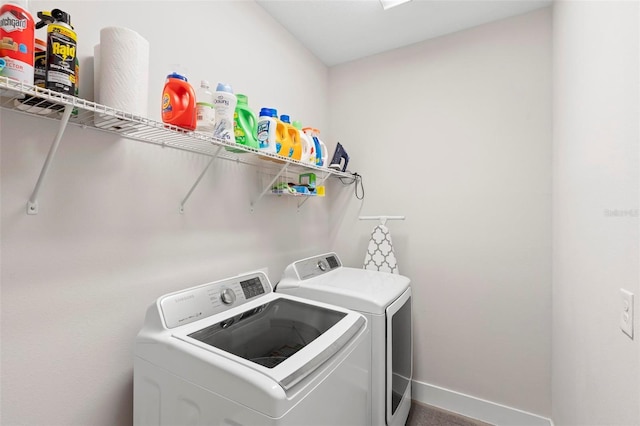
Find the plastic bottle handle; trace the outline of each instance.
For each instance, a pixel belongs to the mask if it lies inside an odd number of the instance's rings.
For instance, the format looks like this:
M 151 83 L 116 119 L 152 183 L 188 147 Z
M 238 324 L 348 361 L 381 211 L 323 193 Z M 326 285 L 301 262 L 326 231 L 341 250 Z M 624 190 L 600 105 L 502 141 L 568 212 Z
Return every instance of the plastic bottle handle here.
M 254 112 L 249 109 L 243 108 L 241 109 L 247 112 L 247 117 L 242 116 L 241 120 L 244 121 L 246 120 L 244 119 L 248 119 L 249 123 L 244 124 L 248 124 L 248 128 L 252 129 L 254 136 L 254 138 L 257 133 L 257 129 L 258 121 Z
M 303 149 L 303 155 L 308 157 L 310 155 L 311 151 L 311 147 L 310 145 L 311 143 L 308 138 L 306 134 L 304 134 L 304 133 L 300 135 L 300 139 L 302 143 Z
M 182 116 L 189 111 L 185 106 L 189 106 L 189 99 L 190 95 L 188 90 L 184 86 L 180 86 L 176 92 L 175 90 L 176 105 L 180 105 L 180 113 L 176 116 L 178 117 Z M 187 99 L 185 103 L 184 99 L 185 94 Z
M 322 163 L 321 166 L 325 167 L 327 158 L 328 158 L 326 145 L 321 141 L 318 139 L 319 142 L 321 147 L 321 154 L 320 158 L 322 159 Z

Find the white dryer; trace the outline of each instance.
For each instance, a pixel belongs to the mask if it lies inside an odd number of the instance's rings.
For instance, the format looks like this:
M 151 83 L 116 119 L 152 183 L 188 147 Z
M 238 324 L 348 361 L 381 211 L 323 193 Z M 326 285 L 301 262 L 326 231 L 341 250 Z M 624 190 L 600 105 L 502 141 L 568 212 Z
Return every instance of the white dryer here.
M 333 304 L 357 311 L 366 317 L 371 334 L 371 395 L 370 408 L 372 415 L 372 424 L 376 426 L 386 425 L 393 426 L 405 425 L 411 405 L 412 355 L 412 295 L 409 278 L 400 275 L 348 267 L 344 267 L 335 252 L 295 261 L 286 268 L 280 281 L 276 286 L 276 292 L 299 296 L 311 300 Z
M 135 341 L 134 377 L 134 425 L 319 425 L 368 425 L 372 422 L 368 411 L 370 356 L 370 337 L 365 316 L 344 308 L 274 293 L 265 273 L 257 272 L 189 288 L 160 297 L 147 311 L 144 324 Z

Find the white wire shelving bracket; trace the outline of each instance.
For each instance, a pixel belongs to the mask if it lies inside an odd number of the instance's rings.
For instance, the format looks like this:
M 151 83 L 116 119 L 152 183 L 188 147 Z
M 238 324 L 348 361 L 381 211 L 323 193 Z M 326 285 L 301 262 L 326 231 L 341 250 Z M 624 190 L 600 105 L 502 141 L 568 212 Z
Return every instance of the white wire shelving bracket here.
M 387 220 L 405 220 L 405 216 L 388 216 L 381 215 L 377 216 L 359 216 L 359 220 L 379 220 L 381 225 L 386 225 Z
M 273 173 L 292 175 L 313 172 L 321 182 L 330 177 L 353 178 L 351 174 L 304 163 L 299 161 L 220 140 L 208 134 L 196 131 L 186 131 L 178 127 L 76 97 L 29 85 L 0 76 L 0 108 L 59 122 L 57 133 L 52 143 L 36 184 L 27 204 L 27 214 L 38 214 L 38 197 L 52 163 L 65 130 L 69 124 L 111 133 L 129 139 L 211 157 L 209 162 L 180 204 L 179 211 L 183 213 L 185 204 L 215 159 L 221 159 L 258 167 Z M 269 184 L 251 204 L 252 209 L 271 188 Z
M 286 171 L 289 165 L 285 163 L 282 167 L 273 178 L 264 188 L 260 194 L 258 195 L 256 199 L 251 202 L 251 206 L 252 212 L 255 207 L 255 206 L 262 198 L 267 192 L 271 190 L 273 186 L 276 182 Z

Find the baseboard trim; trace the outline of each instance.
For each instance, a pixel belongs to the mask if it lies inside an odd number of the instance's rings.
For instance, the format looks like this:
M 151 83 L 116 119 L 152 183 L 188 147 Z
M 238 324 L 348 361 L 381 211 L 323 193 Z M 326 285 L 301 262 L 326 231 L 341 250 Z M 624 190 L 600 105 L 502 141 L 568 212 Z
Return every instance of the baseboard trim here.
M 552 420 L 544 417 L 461 393 L 418 381 L 412 380 L 412 398 L 419 402 L 447 410 L 455 413 L 499 426 L 554 426 Z

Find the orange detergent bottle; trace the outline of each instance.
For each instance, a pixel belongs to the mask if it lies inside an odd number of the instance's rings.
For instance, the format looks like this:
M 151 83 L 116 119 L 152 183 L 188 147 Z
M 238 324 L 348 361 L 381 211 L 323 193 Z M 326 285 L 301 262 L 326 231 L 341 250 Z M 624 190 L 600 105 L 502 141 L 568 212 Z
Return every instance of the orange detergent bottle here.
M 276 126 L 276 144 L 277 154 L 284 157 L 290 158 L 293 154 L 293 143 L 289 134 L 286 123 L 279 119 Z
M 175 72 L 168 75 L 164 87 L 162 99 L 162 122 L 177 126 L 187 130 L 195 130 L 197 121 L 196 106 L 196 96 L 193 88 L 188 82 L 187 78 Z
M 288 133 L 292 144 L 292 153 L 291 158 L 295 160 L 300 161 L 302 156 L 302 143 L 300 139 L 299 131 L 291 124 L 289 115 L 281 115 L 281 121 L 285 124 L 287 133 Z

